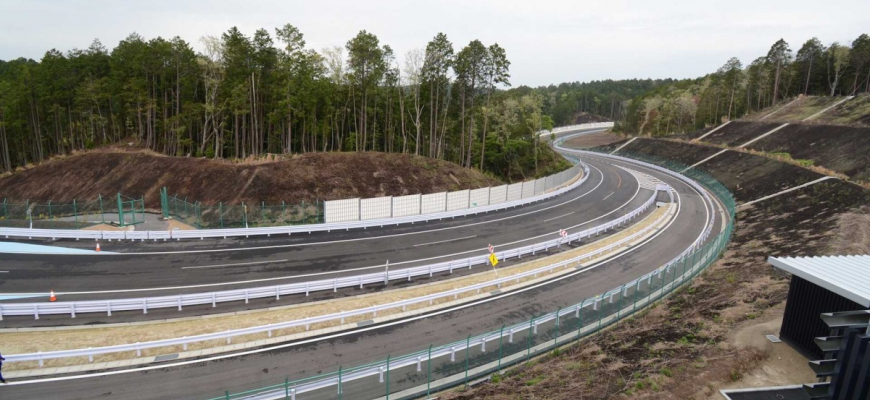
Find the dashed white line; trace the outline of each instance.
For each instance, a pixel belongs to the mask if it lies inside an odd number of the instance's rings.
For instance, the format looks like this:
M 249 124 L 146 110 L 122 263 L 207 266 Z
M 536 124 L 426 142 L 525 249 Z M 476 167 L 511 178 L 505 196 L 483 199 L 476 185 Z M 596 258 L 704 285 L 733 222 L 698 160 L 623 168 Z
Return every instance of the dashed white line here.
M 602 201 L 605 200 L 615 193 L 616 192 L 612 192 L 602 199 Z
M 546 222 L 562 218 L 563 217 L 576 213 L 574 212 L 569 212 L 571 213 L 564 214 L 553 218 L 547 219 L 541 222 Z
M 338 332 L 327 336 L 259 348 L 235 353 L 223 354 L 203 359 L 190 360 L 160 365 L 154 365 L 124 370 L 117 370 L 80 375 L 35 379 L 24 381 L 11 382 L 10 385 L 23 385 L 39 383 L 53 382 L 114 375 L 184 366 L 199 363 L 221 360 L 295 347 L 375 330 L 437 316 L 522 293 L 587 272 L 600 266 L 634 252 L 666 231 L 676 220 L 680 212 L 682 202 L 677 192 L 677 200 L 678 210 L 675 216 L 657 233 L 625 251 L 580 270 L 558 277 L 554 279 L 509 292 L 503 295 L 479 300 L 430 313 L 384 323 L 379 325 Z M 709 213 L 709 210 L 705 201 L 705 208 Z M 696 191 L 693 186 L 689 188 Z M 703 227 L 700 234 L 703 234 Z
M 444 243 L 461 240 L 466 239 L 468 239 L 477 237 L 477 235 L 474 235 L 470 236 L 450 239 L 439 241 L 425 243 L 413 245 L 413 247 L 424 246 L 428 245 Z
M 286 259 L 281 260 L 277 260 L 254 262 L 239 263 L 229 264 L 224 264 L 214 265 L 200 266 L 182 267 L 182 269 L 191 269 L 214 268 L 228 267 L 239 266 L 247 266 L 267 264 L 272 263 L 285 262 L 289 261 Z

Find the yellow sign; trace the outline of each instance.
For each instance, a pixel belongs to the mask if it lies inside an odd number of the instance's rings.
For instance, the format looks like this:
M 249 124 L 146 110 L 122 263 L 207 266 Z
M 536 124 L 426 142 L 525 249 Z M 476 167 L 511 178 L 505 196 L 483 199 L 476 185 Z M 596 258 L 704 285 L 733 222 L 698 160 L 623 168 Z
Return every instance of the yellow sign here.
M 498 264 L 498 260 L 495 254 L 493 253 L 491 253 L 489 257 L 490 264 L 494 267 Z

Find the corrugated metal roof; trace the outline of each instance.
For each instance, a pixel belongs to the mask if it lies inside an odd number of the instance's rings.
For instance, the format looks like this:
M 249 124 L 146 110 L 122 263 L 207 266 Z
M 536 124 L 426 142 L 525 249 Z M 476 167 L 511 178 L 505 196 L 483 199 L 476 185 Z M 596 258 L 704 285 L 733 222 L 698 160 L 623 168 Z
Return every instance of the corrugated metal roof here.
M 870 307 L 870 255 L 856 255 L 852 256 L 793 257 L 769 257 L 768 262 L 772 265 L 855 302 L 865 307 Z

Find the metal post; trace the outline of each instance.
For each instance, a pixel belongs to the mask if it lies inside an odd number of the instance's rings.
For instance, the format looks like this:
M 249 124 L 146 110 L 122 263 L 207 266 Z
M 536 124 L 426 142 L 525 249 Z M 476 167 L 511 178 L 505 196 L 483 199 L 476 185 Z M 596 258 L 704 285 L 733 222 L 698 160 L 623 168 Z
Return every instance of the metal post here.
M 469 351 L 471 334 L 469 334 L 467 338 L 466 348 L 465 367 L 465 387 L 467 388 L 468 384 L 468 380 L 469 358 Z
M 389 353 L 386 362 L 386 399 L 384 400 L 389 400 L 390 390 L 390 356 Z
M 577 312 L 578 318 L 578 325 L 577 336 L 578 338 L 582 336 L 583 320 L 583 312 L 582 312 L 584 300 L 580 302 L 580 307 Z
M 500 330 L 499 341 L 499 351 L 498 368 L 498 372 L 502 371 L 501 370 L 502 353 L 503 351 L 502 347 L 503 337 L 503 332 L 505 325 L 503 324 Z
M 124 217 L 123 205 L 120 194 L 121 193 L 117 193 L 116 196 L 118 206 L 119 220 L 119 226 L 123 227 L 125 226 Z
M 285 376 L 285 400 L 289 400 L 289 377 Z
M 385 269 L 385 273 L 384 284 L 387 285 L 388 285 L 389 279 L 388 275 L 389 271 L 389 260 L 386 260 Z
M 247 208 L 243 201 L 242 203 L 243 207 L 243 219 L 246 230 L 248 228 L 247 215 Z
M 338 399 L 341 400 L 342 398 L 342 366 L 339 367 L 338 376 Z
M 47 204 L 48 208 L 48 210 L 49 220 L 53 220 L 53 217 L 51 209 L 51 200 L 49 200 Z
M 104 216 L 103 204 L 101 196 L 101 194 L 98 194 L 99 204 L 100 204 L 101 216 L 101 221 L 103 224 L 105 223 Z
M 76 201 L 74 198 L 73 203 L 74 214 L 75 222 L 79 222 L 78 221 L 77 215 L 78 217 L 77 210 Z
M 430 395 L 431 385 L 431 363 L 432 345 L 431 343 L 428 349 L 427 370 L 427 399 L 428 399 Z
M 527 341 L 527 352 L 526 361 L 527 363 L 530 355 L 530 351 L 532 339 L 533 330 L 534 322 L 535 318 L 534 317 L 530 319 L 530 323 L 528 332 Z
M 197 228 L 201 229 L 202 227 L 202 204 L 198 202 L 196 204 L 196 209 L 198 213 L 198 215 Z
M 560 318 L 559 314 L 562 308 L 562 306 L 561 306 L 557 309 L 556 316 L 556 334 L 554 340 L 554 347 L 557 343 L 557 342 L 560 332 Z

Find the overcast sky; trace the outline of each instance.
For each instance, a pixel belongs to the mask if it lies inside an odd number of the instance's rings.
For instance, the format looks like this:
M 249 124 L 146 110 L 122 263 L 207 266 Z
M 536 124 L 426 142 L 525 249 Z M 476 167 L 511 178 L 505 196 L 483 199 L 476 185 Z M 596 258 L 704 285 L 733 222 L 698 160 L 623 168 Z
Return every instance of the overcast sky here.
M 290 22 L 302 31 L 309 47 L 318 50 L 328 46 L 342 46 L 362 28 L 376 34 L 383 44 L 389 44 L 401 60 L 406 51 L 423 47 L 437 32 L 445 32 L 457 50 L 475 38 L 488 45 L 495 41 L 505 48 L 511 64 L 512 84 L 536 86 L 569 81 L 638 78 L 685 78 L 701 76 L 718 68 L 731 56 L 738 56 L 745 64 L 766 53 L 771 44 L 782 36 L 795 52 L 805 40 L 815 36 L 827 45 L 833 41 L 850 42 L 861 33 L 870 33 L 870 0 L 814 1 L 731 0 L 727 1 L 620 0 L 594 1 L 471 0 L 387 1 L 365 0 L 289 0 L 243 1 L 221 0 L 196 1 L 184 0 L 0 0 L 0 60 L 22 57 L 40 59 L 47 49 L 85 48 L 97 37 L 109 50 L 134 30 L 146 38 L 179 36 L 199 49 L 198 39 L 204 35 L 218 35 L 234 25 L 251 37 L 257 28 L 273 29 Z

